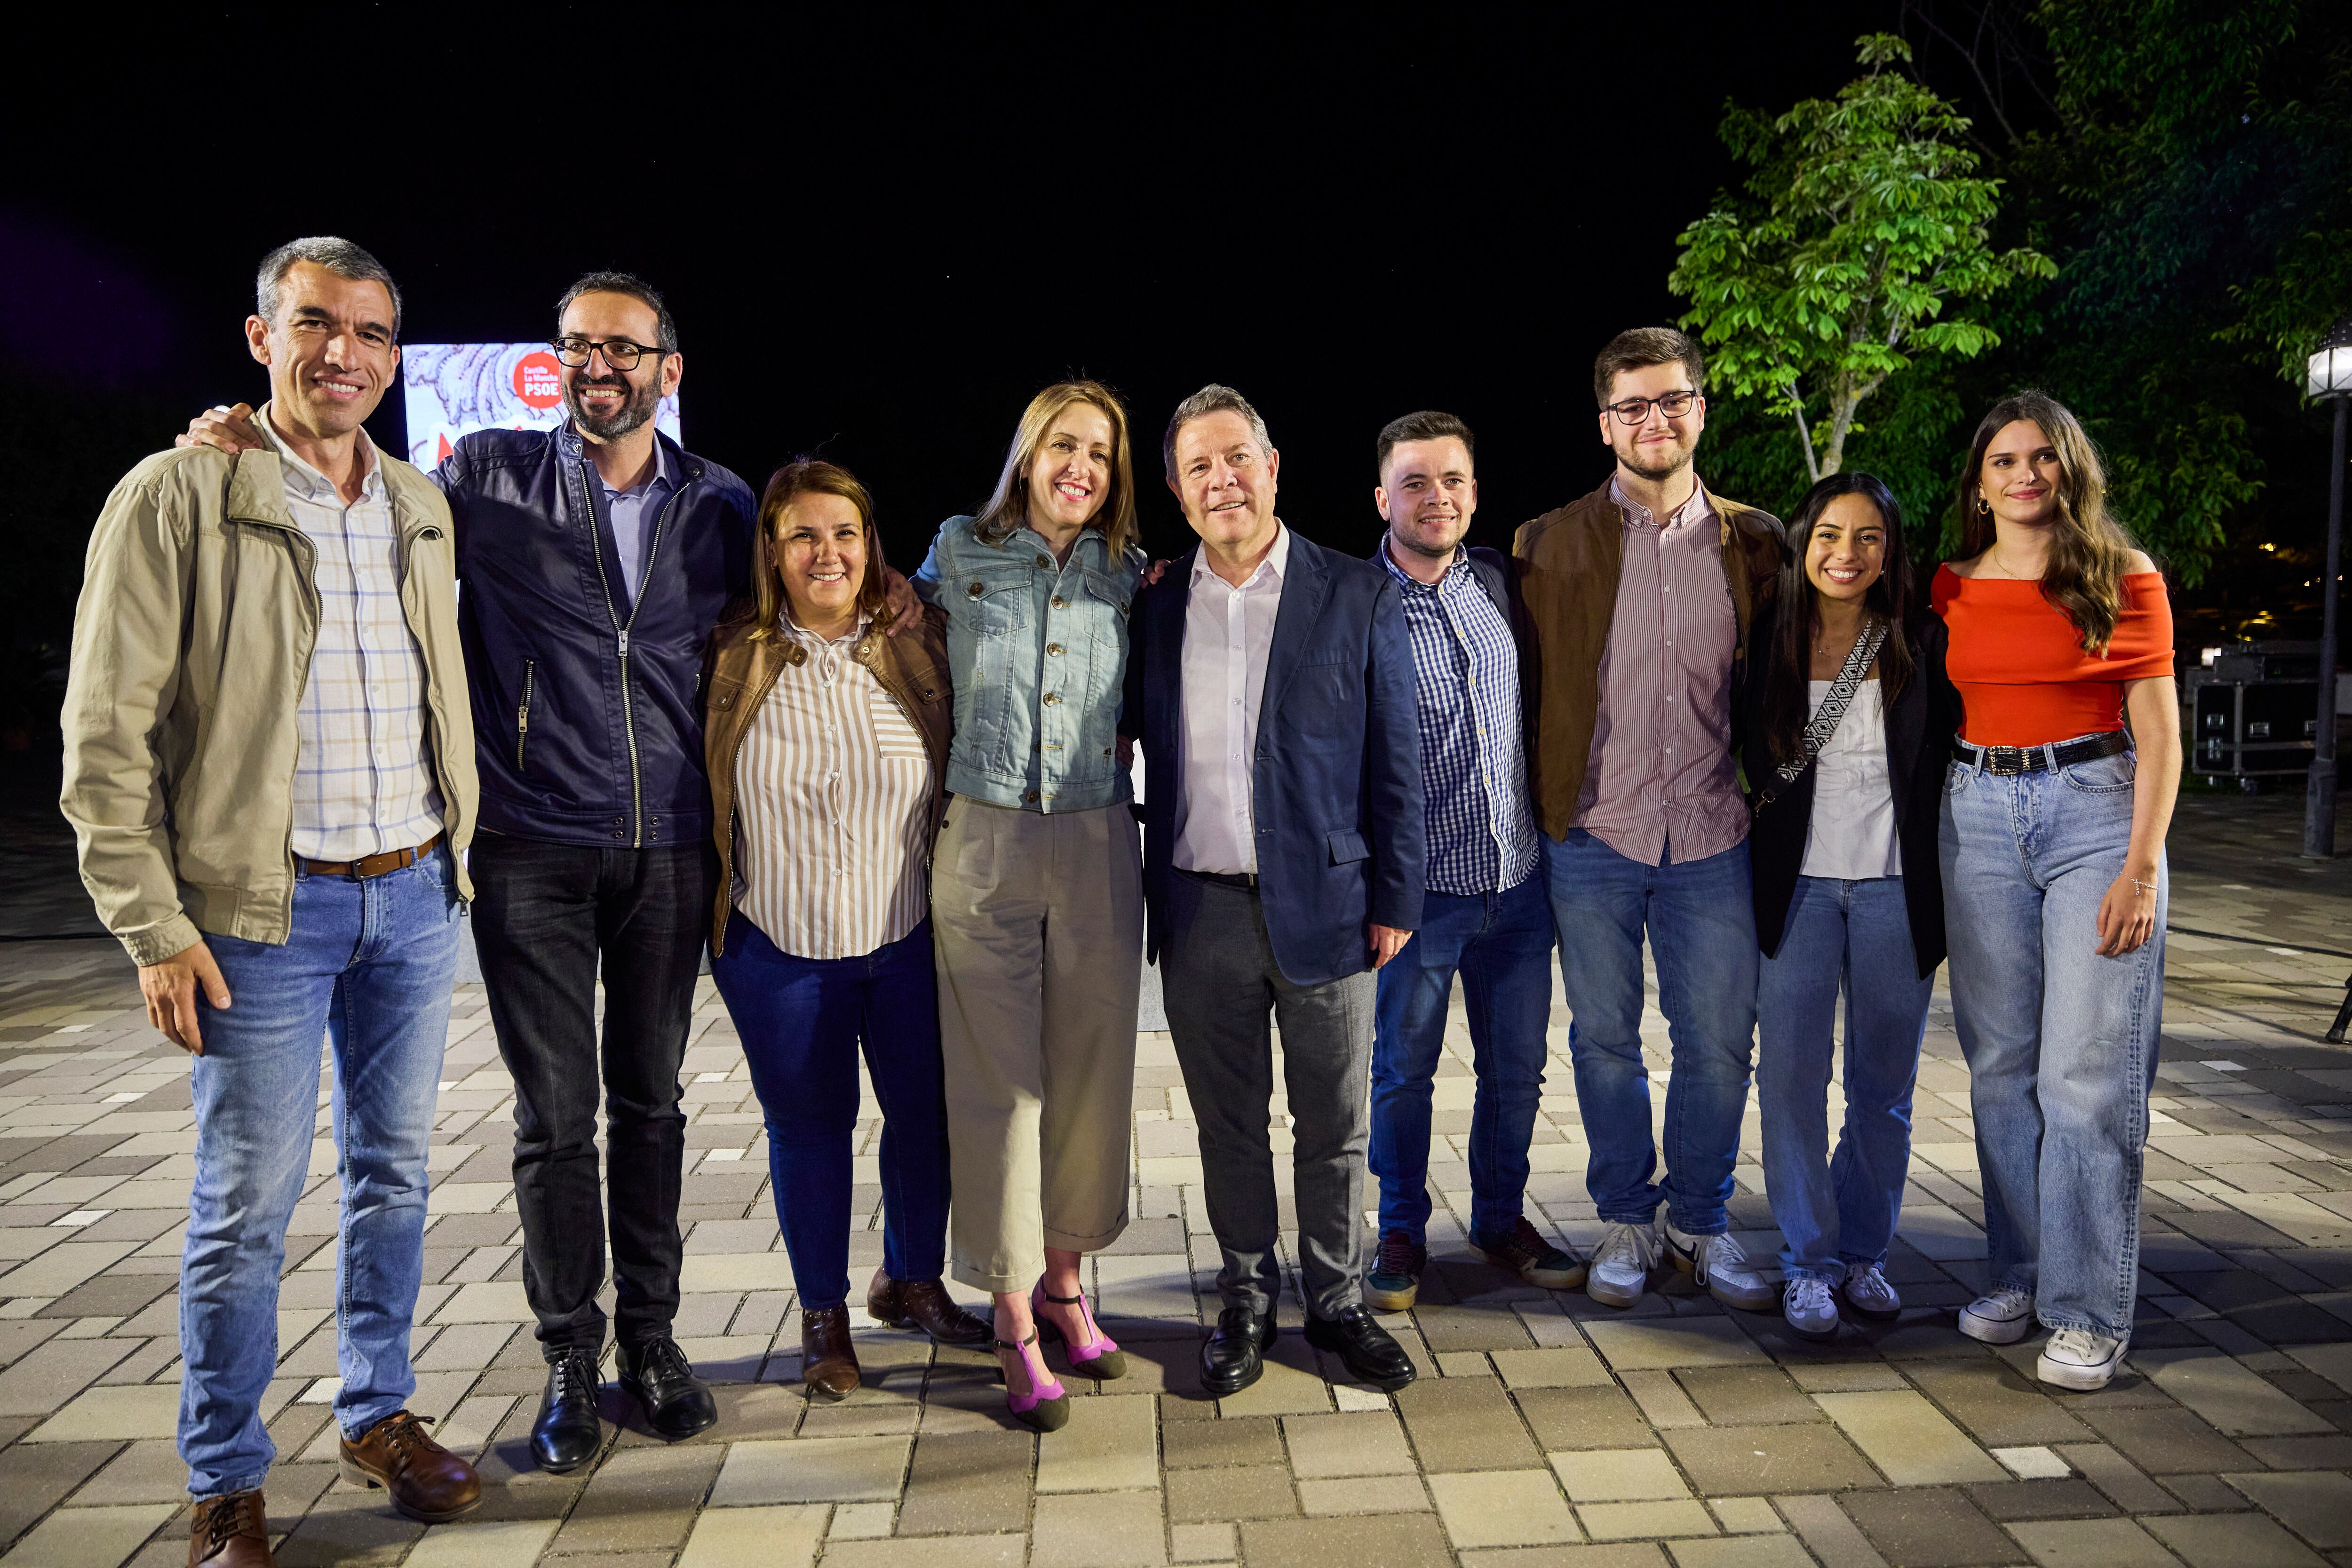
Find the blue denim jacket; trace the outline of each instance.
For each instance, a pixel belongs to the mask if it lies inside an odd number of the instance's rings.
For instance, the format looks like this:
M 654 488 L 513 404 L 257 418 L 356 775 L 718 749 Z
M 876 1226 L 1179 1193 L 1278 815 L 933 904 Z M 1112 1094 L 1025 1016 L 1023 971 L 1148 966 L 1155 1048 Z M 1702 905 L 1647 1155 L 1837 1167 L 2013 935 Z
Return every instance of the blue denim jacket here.
M 1024 526 L 992 547 L 974 537 L 972 516 L 957 516 L 944 522 L 912 583 L 922 598 L 945 611 L 955 710 L 946 781 L 949 791 L 982 801 L 1046 813 L 1097 809 L 1131 799 L 1130 778 L 1117 763 L 1116 745 L 1129 638 L 1128 619 L 1145 559 L 1139 549 L 1112 561 L 1105 534 L 1092 528 L 1082 533 L 1060 568 L 1043 537 Z

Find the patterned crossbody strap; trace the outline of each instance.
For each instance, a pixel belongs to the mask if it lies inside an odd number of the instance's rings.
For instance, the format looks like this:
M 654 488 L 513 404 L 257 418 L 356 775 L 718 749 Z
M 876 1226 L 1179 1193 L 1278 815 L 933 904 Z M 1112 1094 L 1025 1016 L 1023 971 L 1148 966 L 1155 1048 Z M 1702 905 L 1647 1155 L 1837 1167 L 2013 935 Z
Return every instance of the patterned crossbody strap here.
M 1823 700 L 1802 731 L 1801 755 L 1779 765 L 1772 784 L 1760 793 L 1752 809 L 1757 817 L 1778 797 L 1780 790 L 1805 772 L 1831 739 L 1853 700 L 1860 684 L 1887 636 L 1887 625 L 1874 618 L 1865 624 Z

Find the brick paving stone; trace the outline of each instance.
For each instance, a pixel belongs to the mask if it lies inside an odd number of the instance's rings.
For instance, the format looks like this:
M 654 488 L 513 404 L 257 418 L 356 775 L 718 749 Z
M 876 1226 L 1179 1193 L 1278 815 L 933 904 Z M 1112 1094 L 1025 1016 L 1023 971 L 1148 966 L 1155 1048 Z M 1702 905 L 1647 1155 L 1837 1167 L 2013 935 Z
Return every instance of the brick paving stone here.
M 1942 1486 L 1850 1492 L 1836 1499 L 1893 1568 L 1969 1568 L 2024 1562 L 2026 1554 L 2011 1538 L 1972 1506 L 1958 1490 Z
M 1036 1489 L 1040 1493 L 1156 1489 L 1160 1484 L 1156 1399 L 1149 1394 L 1118 1394 L 1072 1400 L 1070 1423 L 1062 1431 L 1039 1437 Z
M 16 1540 L 60 1500 L 85 1482 L 114 1456 L 120 1446 L 110 1443 L 72 1443 L 35 1447 L 16 1446 L 0 1451 L 0 1548 Z M 177 1495 L 165 1500 L 108 1498 L 105 1501 L 180 1500 Z M 185 1466 L 178 1467 L 175 1487 L 185 1479 Z
M 1989 1358 L 1919 1363 L 1908 1370 L 1912 1382 L 1981 1444 L 1990 1447 L 2091 1440 L 2095 1436 L 2055 1398 L 2002 1360 Z
M 1171 1522 L 1208 1522 L 1295 1515 L 1298 1511 L 1287 1470 L 1277 1465 L 1229 1467 L 1169 1472 L 1165 1481 L 1167 1514 Z
M 1008 1533 L 996 1535 L 877 1540 L 850 1540 L 827 1543 L 824 1553 L 825 1568 L 1020 1568 L 1027 1554 L 1028 1538 L 1025 1534 Z
M 1842 1433 L 1826 1424 L 1670 1429 L 1662 1435 L 1678 1464 L 1703 1495 L 1743 1495 L 1767 1491 L 1826 1491 L 1884 1485 L 1878 1474 Z
M 1170 1561 L 1176 1563 L 1231 1562 L 1237 1553 L 1237 1527 L 1232 1523 L 1171 1525 Z
M 1656 1444 L 1660 1440 L 1632 1399 L 1617 1387 L 1531 1389 L 1517 1393 L 1514 1400 L 1544 1452 L 1587 1448 L 1618 1448 Z
M 1686 1500 L 1580 1504 L 1576 1509 L 1578 1519 L 1587 1534 L 1596 1541 L 1715 1535 L 1718 1527 L 1701 1503 Z
M 2083 1420 L 2139 1468 L 2153 1475 L 2191 1472 L 2210 1473 L 2257 1468 L 2244 1450 L 2215 1432 L 2210 1426 L 2182 1407 L 2152 1407 L 2113 1410 L 2085 1410 Z
M 404 1561 L 404 1568 L 530 1568 L 556 1534 L 557 1521 L 551 1520 L 524 1520 L 481 1522 L 470 1521 L 427 1531 Z
M 2287 1396 L 2231 1356 L 2214 1351 L 2151 1351 L 2134 1353 L 2130 1361 L 2163 1390 L 2227 1436 L 2277 1436 L 2331 1431 L 2332 1424 Z
M 1460 1554 L 1464 1568 L 1672 1568 L 1664 1542 L 1622 1542 L 1581 1545 L 1475 1550 Z
M 1505 1384 L 1512 1389 L 1573 1386 L 1607 1386 L 1612 1382 L 1610 1373 L 1594 1351 L 1580 1344 L 1532 1350 L 1503 1350 L 1491 1352 L 1489 1359 Z
M 1811 1568 L 1813 1559 L 1795 1539 L 1784 1536 L 1746 1537 L 1736 1540 L 1675 1540 L 1665 1543 L 1676 1568 Z
M 1369 1563 L 1420 1564 L 1444 1563 L 1448 1555 L 1445 1539 L 1433 1513 L 1404 1513 L 1350 1519 L 1256 1520 L 1241 1526 L 1242 1551 L 1251 1568 L 1333 1568 L 1337 1564 Z
M 778 1441 L 737 1442 L 729 1448 L 708 1500 L 712 1507 L 779 1502 L 871 1500 L 896 1498 L 900 1490 L 914 1439 L 902 1437 L 869 1436 Z
M 1581 1542 L 1582 1536 L 1551 1471 L 1540 1469 L 1430 1475 L 1429 1490 L 1450 1541 L 1457 1550 L 1501 1546 L 1538 1545 Z
M 1301 1479 L 1297 1484 L 1301 1513 L 1310 1516 L 1425 1511 L 1432 1506 L 1424 1487 L 1424 1479 L 1415 1472 L 1396 1475 L 1316 1479 Z
M 1377 1412 L 1285 1417 L 1281 1423 L 1293 1474 L 1303 1479 L 1408 1474 L 1415 1469 L 1413 1456 L 1395 1415 L 1384 1410 Z
M 976 1535 L 1024 1529 L 1029 1512 L 1028 1470 L 1033 1439 L 1024 1431 L 926 1434 L 917 1440 L 898 1518 L 899 1533 Z
M 1915 1392 L 1892 1392 L 1817 1394 L 1817 1401 L 1849 1438 L 1897 1486 L 2004 1479 L 2008 1472 Z
M 1674 1375 L 1708 1423 L 1717 1426 L 1745 1426 L 1817 1422 L 1824 1419 L 1822 1410 L 1782 1370 L 1768 1367 L 1686 1368 Z
M 2011 1531 L 2041 1568 L 2179 1568 L 2179 1561 L 2136 1523 L 2126 1519 L 2020 1523 Z
M 2189 1568 L 2318 1568 L 2323 1560 L 2269 1518 L 2258 1513 L 2216 1516 L 2179 1515 L 2147 1519 L 2145 1526 Z
M 1687 1497 L 1690 1490 L 1667 1453 L 1654 1447 L 1553 1455 L 1551 1463 L 1570 1500 L 1579 1503 L 1675 1499 Z
M 1226 1418 L 1193 1421 L 1164 1420 L 1162 1430 L 1164 1463 L 1170 1470 L 1208 1467 L 1283 1464 L 1285 1452 L 1281 1428 L 1275 1417 Z
M 172 1504 L 152 1504 L 64 1509 L 56 1511 L 16 1543 L 5 1559 L 21 1568 L 118 1568 L 178 1511 Z
M 2222 1479 L 2278 1519 L 2312 1545 L 2326 1550 L 2352 1547 L 2352 1479 L 2339 1471 L 2314 1471 L 2295 1473 L 2234 1474 Z
M 1621 1373 L 1632 1369 L 1661 1369 L 1768 1363 L 1763 1350 L 1727 1317 L 1587 1321 L 1582 1327 L 1612 1370 Z
M 1030 1568 L 1157 1568 L 1166 1561 L 1160 1493 L 1154 1491 L 1118 1491 L 1040 1497 L 1037 1500 Z
M 1396 1394 L 1397 1406 L 1423 1469 L 1430 1472 L 1482 1469 L 1526 1469 L 1541 1464 L 1541 1457 L 1517 1417 L 1515 1407 L 1498 1382 L 1489 1378 L 1420 1380 Z
M 1983 1513 L 1999 1521 L 2107 1517 L 2117 1511 L 2106 1496 L 2085 1480 L 2074 1479 L 2042 1479 L 1972 1485 L 1962 1489 L 1969 1499 Z

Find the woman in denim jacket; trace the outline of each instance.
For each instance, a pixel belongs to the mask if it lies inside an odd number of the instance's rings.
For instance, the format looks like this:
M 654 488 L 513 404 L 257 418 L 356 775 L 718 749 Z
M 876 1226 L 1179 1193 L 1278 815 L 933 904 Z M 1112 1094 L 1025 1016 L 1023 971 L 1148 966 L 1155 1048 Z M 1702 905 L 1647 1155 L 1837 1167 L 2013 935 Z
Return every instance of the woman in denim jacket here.
M 952 796 L 934 851 L 932 899 L 953 1187 L 951 1268 L 956 1279 L 992 1292 L 1010 1407 L 1019 1420 L 1049 1431 L 1067 1420 L 1067 1399 L 1034 1349 L 1039 1329 L 1066 1343 L 1071 1371 L 1097 1379 L 1123 1374 L 1125 1358 L 1087 1311 L 1080 1275 L 1081 1255 L 1111 1246 L 1128 1224 L 1129 1126 L 1142 921 L 1139 840 L 1118 735 L 1129 611 L 1141 572 L 1126 410 L 1106 386 L 1074 381 L 1041 391 L 1023 415 L 996 488 L 979 515 L 949 519 L 912 583 L 924 600 L 945 613 L 955 712 L 946 781 Z

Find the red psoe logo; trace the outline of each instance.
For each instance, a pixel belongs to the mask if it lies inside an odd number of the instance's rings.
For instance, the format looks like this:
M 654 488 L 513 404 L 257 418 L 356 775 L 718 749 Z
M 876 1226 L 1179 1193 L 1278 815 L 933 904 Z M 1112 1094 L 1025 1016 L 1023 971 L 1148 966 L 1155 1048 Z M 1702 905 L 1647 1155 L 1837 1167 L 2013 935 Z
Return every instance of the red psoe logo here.
M 556 406 L 561 401 L 561 375 L 559 363 L 551 353 L 541 351 L 527 354 L 516 363 L 513 374 L 513 390 L 525 405 L 534 409 L 545 409 Z

